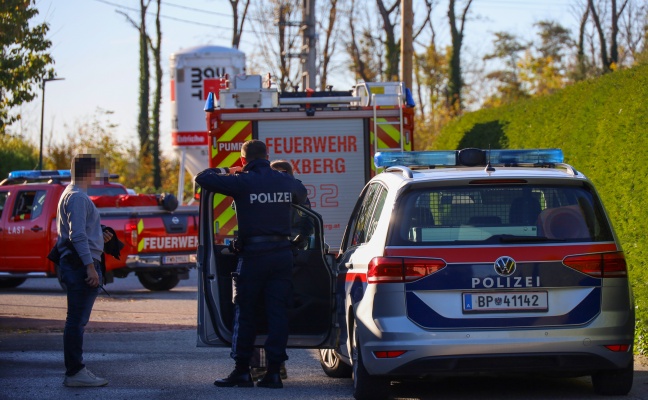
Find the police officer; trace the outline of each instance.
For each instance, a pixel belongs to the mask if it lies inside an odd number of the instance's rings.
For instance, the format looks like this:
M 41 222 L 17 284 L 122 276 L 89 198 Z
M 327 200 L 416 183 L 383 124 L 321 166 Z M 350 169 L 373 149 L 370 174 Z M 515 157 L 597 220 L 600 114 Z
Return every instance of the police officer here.
M 216 380 L 214 384 L 220 387 L 249 387 L 254 386 L 250 373 L 250 359 L 253 353 L 256 328 L 255 314 L 260 301 L 260 296 L 264 296 L 269 330 L 264 347 L 267 359 L 267 372 L 257 383 L 258 387 L 283 388 L 280 373 L 280 364 L 287 359 L 286 349 L 288 334 L 287 305 L 290 297 L 293 255 L 289 238 L 291 231 L 291 203 L 300 204 L 305 202 L 307 192 L 303 184 L 288 174 L 273 170 L 270 166 L 265 142 L 250 139 L 241 147 L 242 173 L 232 174 L 230 170 L 217 168 L 205 170 L 196 176 L 195 181 L 205 190 L 233 197 L 236 205 L 239 230 L 238 238 L 242 245 L 237 266 L 235 314 L 231 356 L 235 361 L 235 368 L 228 377 Z

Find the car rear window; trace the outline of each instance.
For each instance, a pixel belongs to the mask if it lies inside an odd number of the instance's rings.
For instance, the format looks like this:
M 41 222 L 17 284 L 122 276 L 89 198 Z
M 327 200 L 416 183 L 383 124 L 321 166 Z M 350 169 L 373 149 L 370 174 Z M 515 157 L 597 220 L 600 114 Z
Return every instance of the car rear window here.
M 101 186 L 99 187 L 90 187 L 88 190 L 88 196 L 113 196 L 125 194 L 128 194 L 127 190 L 120 186 Z
M 528 185 L 503 186 L 479 185 L 425 188 L 413 190 L 403 195 L 397 205 L 395 217 L 392 221 L 390 245 L 422 245 L 455 243 L 515 243 L 553 241 L 567 242 L 606 241 L 613 240 L 612 234 L 599 202 L 594 193 L 584 186 L 548 185 Z

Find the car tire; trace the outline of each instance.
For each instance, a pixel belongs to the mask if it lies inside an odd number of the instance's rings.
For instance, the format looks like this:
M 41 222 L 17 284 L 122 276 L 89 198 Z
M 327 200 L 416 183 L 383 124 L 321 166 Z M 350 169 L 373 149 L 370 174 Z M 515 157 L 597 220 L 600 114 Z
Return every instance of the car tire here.
M 364 365 L 361 349 L 361 343 L 357 335 L 357 326 L 354 320 L 353 327 L 352 347 L 353 389 L 354 387 L 353 395 L 356 400 L 376 400 L 387 399 L 389 396 L 390 381 L 385 378 L 373 376 L 368 373 Z
M 633 378 L 634 372 L 633 363 L 631 362 L 629 366 L 625 368 L 617 370 L 613 370 L 599 371 L 591 376 L 594 390 L 598 395 L 627 395 L 631 389 L 633 384 Z
M 330 377 L 337 378 L 348 378 L 352 377 L 352 367 L 342 361 L 337 353 L 334 349 L 319 349 L 319 353 L 320 363 L 326 375 Z
M 1 278 L 0 281 L 0 289 L 14 288 L 17 287 L 26 281 L 26 278 Z
M 138 272 L 137 275 L 138 279 L 143 286 L 147 289 L 154 291 L 167 291 L 173 288 L 178 284 L 180 279 L 176 273 L 150 272 Z

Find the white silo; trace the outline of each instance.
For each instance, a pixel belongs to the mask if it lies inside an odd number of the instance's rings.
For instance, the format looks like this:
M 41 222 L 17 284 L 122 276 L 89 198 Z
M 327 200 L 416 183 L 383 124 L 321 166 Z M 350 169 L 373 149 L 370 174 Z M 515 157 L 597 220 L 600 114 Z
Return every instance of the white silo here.
M 205 45 L 184 49 L 170 55 L 171 94 L 172 142 L 175 151 L 181 156 L 181 161 L 178 194 L 178 199 L 182 203 L 185 168 L 192 176 L 208 167 L 209 163 L 208 159 L 209 143 L 207 132 L 204 108 L 205 101 L 209 92 L 214 92 L 218 97 L 218 90 L 224 85 L 226 73 L 231 77 L 245 72 L 245 54 L 237 49 L 225 47 Z

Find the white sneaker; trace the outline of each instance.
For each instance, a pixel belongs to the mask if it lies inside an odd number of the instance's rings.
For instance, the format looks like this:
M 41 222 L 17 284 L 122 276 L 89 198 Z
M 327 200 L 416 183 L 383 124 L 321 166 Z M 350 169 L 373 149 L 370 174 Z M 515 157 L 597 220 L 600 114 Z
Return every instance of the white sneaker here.
M 97 387 L 104 386 L 108 384 L 107 380 L 103 378 L 95 376 L 91 371 L 85 367 L 76 374 L 72 376 L 66 376 L 63 382 L 65 386 L 70 387 Z

